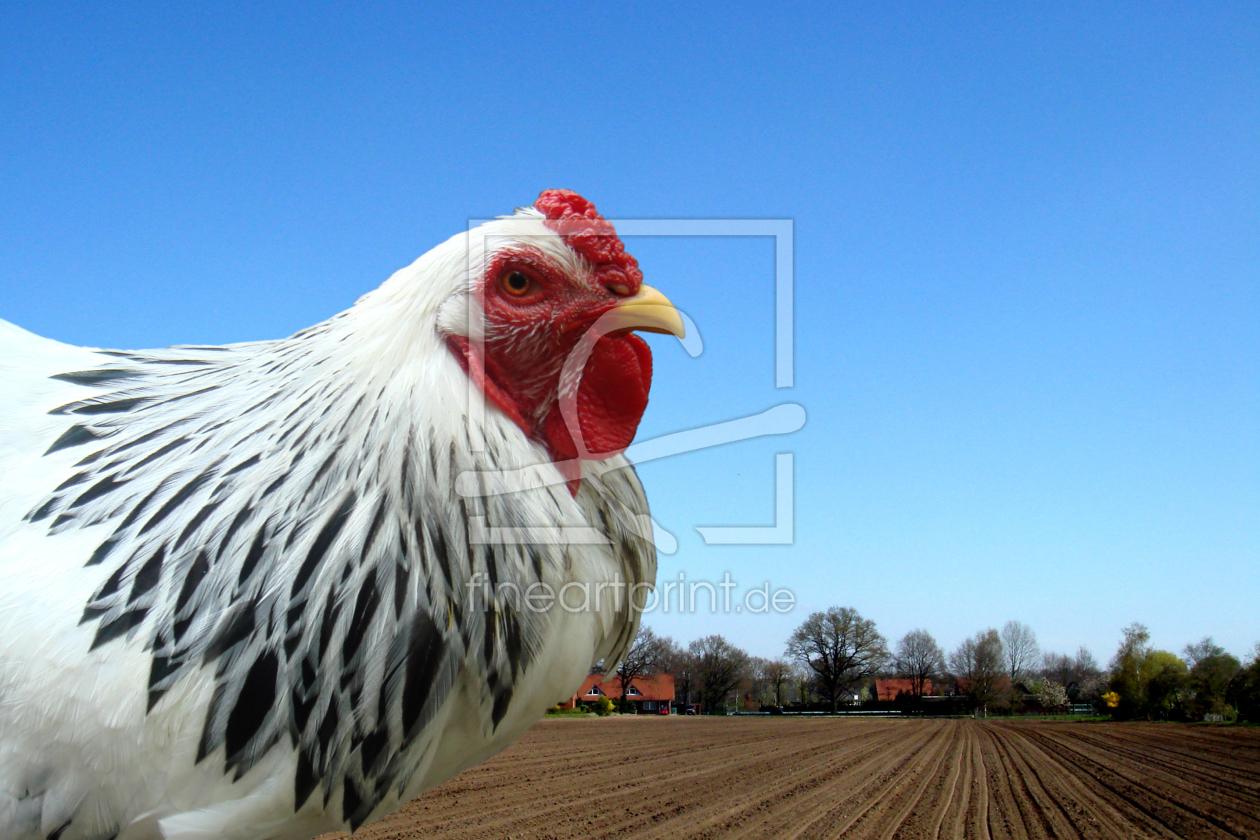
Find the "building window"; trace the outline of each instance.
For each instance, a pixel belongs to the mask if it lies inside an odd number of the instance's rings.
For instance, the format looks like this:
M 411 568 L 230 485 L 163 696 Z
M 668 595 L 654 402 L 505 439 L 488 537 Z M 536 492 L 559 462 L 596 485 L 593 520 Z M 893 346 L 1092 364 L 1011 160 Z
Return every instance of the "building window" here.
M 636 688 L 633 685 L 628 689 L 627 694 L 629 696 L 641 696 L 641 692 Z

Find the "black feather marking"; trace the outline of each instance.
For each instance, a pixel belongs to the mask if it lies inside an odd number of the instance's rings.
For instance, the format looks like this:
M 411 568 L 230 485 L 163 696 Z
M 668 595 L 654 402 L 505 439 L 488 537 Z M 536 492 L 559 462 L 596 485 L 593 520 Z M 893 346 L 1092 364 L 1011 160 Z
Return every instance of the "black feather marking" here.
M 498 557 L 499 547 L 492 545 L 485 548 L 483 554 L 485 558 L 487 572 L 490 582 L 491 590 L 498 592 L 500 576 L 498 565 Z M 471 534 L 469 534 L 469 557 L 473 555 L 471 539 Z M 464 522 L 471 521 L 466 515 Z
M 338 535 L 353 509 L 357 498 L 355 493 L 351 492 L 346 497 L 335 513 L 327 521 L 316 537 L 307 556 L 295 577 L 291 590 L 291 596 L 295 596 L 305 585 Z
M 400 563 L 396 563 L 396 568 L 394 582 L 395 619 L 401 617 L 403 607 L 406 599 L 410 573 L 409 569 Z
M 444 530 L 437 524 L 427 531 L 431 538 L 432 557 L 437 560 L 448 586 L 453 585 L 448 548 Z
M 302 497 L 304 501 L 319 483 L 323 477 L 335 462 L 339 456 L 343 454 L 338 448 L 334 448 L 318 469 L 313 477 L 310 481 Z
M 95 415 L 115 413 L 126 413 L 153 400 L 149 397 L 130 397 L 104 402 L 82 402 L 72 403 L 49 412 L 51 414 L 63 414 L 67 413 L 66 409 L 78 415 Z
M 277 391 L 259 402 L 239 413 L 242 415 L 248 414 L 258 409 L 265 407 L 274 401 L 279 397 L 281 392 Z
M 322 660 L 332 636 L 333 629 L 341 607 L 336 603 L 335 592 L 330 592 L 326 601 L 321 624 L 321 633 L 318 651 L 318 658 Z
M 179 615 L 209 571 L 209 563 L 205 550 L 198 553 L 186 575 L 175 605 L 174 614 Z
M 75 515 L 69 514 L 60 514 L 54 521 L 50 527 L 50 533 L 54 532 L 61 526 L 76 519 Z
M 424 611 L 417 611 L 413 620 L 402 699 L 402 712 L 403 730 L 409 739 L 414 734 L 413 729 L 420 718 L 426 702 L 430 694 L 445 652 L 445 646 L 438 628 Z
M 314 766 L 305 750 L 299 753 L 297 769 L 295 775 L 295 812 L 301 809 L 317 786 L 318 781 Z
M 78 497 L 69 506 L 71 509 L 79 507 L 116 489 L 127 483 L 128 480 L 114 481 L 114 475 L 109 475 L 98 482 Z
M 140 597 L 155 586 L 159 580 L 166 549 L 163 544 L 154 552 L 140 569 L 135 576 L 130 594 L 127 601 L 128 605 L 132 604 Z
M 305 611 L 305 601 L 290 605 L 286 613 L 286 632 L 291 631 L 303 616 Z
M 179 660 L 161 656 L 153 658 L 148 681 L 148 686 L 151 690 L 159 683 L 163 681 L 172 674 L 179 670 L 183 663 Z
M 166 501 L 163 505 L 141 528 L 139 532 L 142 535 L 150 530 L 162 521 L 172 512 L 185 502 L 201 488 L 212 476 L 214 472 L 213 468 L 205 471 L 189 482 Z
M 492 712 L 492 724 L 496 729 L 507 711 L 512 697 L 512 692 L 511 688 L 506 686 L 496 692 Z
M 242 565 L 238 578 L 238 586 L 244 583 L 251 575 L 264 553 L 266 546 L 266 524 L 257 533 Z
M 291 529 L 289 535 L 285 541 L 284 547 L 286 551 L 301 537 L 305 534 L 306 530 L 307 522 L 300 519 Z
M 115 639 L 141 624 L 147 615 L 148 608 L 141 608 L 124 614 L 111 622 L 102 624 L 98 629 L 89 650 L 93 650 Z
M 96 619 L 109 612 L 109 608 L 94 607 L 90 606 L 85 608 L 84 612 L 80 620 L 79 625 L 83 624 Z
M 108 450 L 102 449 L 89 454 L 77 462 L 76 462 L 74 466 L 86 466 L 95 463 Z
M 72 823 L 72 819 L 67 819 L 65 822 L 48 834 L 46 840 L 60 840 L 63 833 Z
M 55 488 L 54 492 L 59 492 L 84 482 L 92 475 L 88 471 L 84 471 L 75 474 L 61 483 Z
M 498 631 L 498 624 L 497 615 L 493 606 L 488 606 L 484 612 L 483 655 L 485 663 L 494 663 L 495 654 Z M 490 675 L 493 679 L 497 676 L 495 671 L 491 671 Z
M 281 486 L 291 473 L 287 472 L 270 483 L 259 498 L 260 500 L 267 497 Z
M 226 530 L 221 540 L 216 556 L 216 560 L 221 559 L 225 551 L 230 544 L 235 533 L 241 526 L 253 513 L 253 508 L 246 506 L 240 510 Z
M 294 718 L 298 733 L 304 732 L 319 696 L 313 693 L 307 701 L 295 687 L 291 693 Z
M 92 600 L 98 602 L 102 599 L 118 591 L 123 578 L 130 567 L 130 560 L 120 566 L 110 577 L 96 594 Z
M 317 395 L 313 390 L 299 405 L 287 414 L 281 424 L 287 424 L 293 417 L 307 408 Z
M 216 509 L 220 506 L 221 502 L 211 502 L 202 507 L 185 528 L 172 546 L 172 551 L 177 550 L 206 520 Z
M 207 649 L 203 659 L 204 663 L 209 664 L 235 645 L 248 638 L 255 628 L 255 605 L 252 601 L 239 604 L 232 616 L 221 625 L 221 629 Z
M 91 566 L 100 564 L 118 543 L 117 532 L 100 544 L 93 553 L 85 565 L 86 566 Z
M 87 386 L 98 386 L 110 383 L 122 381 L 142 376 L 142 372 L 125 369 L 115 369 L 99 368 L 97 369 L 71 372 L 53 375 L 49 378 L 73 384 Z
M 521 663 L 522 647 L 522 639 L 518 621 L 514 613 L 509 612 L 504 614 L 505 640 L 505 650 L 512 672 L 513 680 L 515 680 Z
M 363 805 L 363 801 L 355 787 L 351 778 L 347 776 L 343 781 L 342 819 L 350 824 L 352 833 L 365 820 L 366 814 L 360 812 Z
M 103 437 L 87 426 L 75 424 L 71 426 L 57 438 L 44 454 L 45 456 L 61 450 L 85 444 Z
M 543 576 L 542 561 L 540 553 L 535 545 L 530 544 L 527 547 L 528 554 L 535 577 L 537 580 L 541 581 Z
M 115 532 L 116 534 L 122 532 L 136 522 L 149 505 L 165 488 L 165 481 L 150 492 L 139 504 L 134 507 Z
M 358 649 L 380 603 L 380 593 L 376 583 L 376 569 L 370 569 L 359 592 L 343 645 L 342 657 L 343 663 L 349 663 Z
M 111 456 L 143 444 L 148 442 L 162 435 L 171 429 L 186 422 L 186 420 L 182 420 L 154 430 L 145 434 L 114 446 L 108 450 Z
M 185 445 L 190 442 L 189 438 L 182 436 L 166 444 L 130 467 L 128 471 L 133 473 L 150 463 L 160 458 L 179 447 Z
M 373 545 L 380 528 L 384 521 L 386 510 L 386 498 L 382 496 L 366 535 L 361 553 L 361 562 L 366 563 L 370 551 Z
M 147 701 L 146 714 L 150 713 L 167 691 L 167 688 L 154 687 L 182 667 L 183 662 L 177 659 L 173 660 L 166 657 L 155 657 L 152 662 L 149 680 L 149 688 Z
M 190 398 L 215 390 L 219 389 L 220 385 L 212 385 L 200 389 L 177 395 L 161 401 L 158 405 L 168 405 L 172 403 Z
M 224 476 L 229 476 L 248 468 L 252 467 L 258 464 L 261 460 L 260 455 L 256 454 L 237 465 L 226 472 Z
M 365 736 L 359 747 L 361 758 L 361 767 L 364 775 L 368 776 L 370 770 L 375 763 L 381 752 L 388 742 L 388 735 L 385 729 L 377 729 Z
M 267 652 L 258 658 L 251 667 L 227 721 L 225 737 L 227 764 L 228 768 L 235 763 L 249 742 L 258 731 L 276 700 L 276 681 L 279 664 L 275 653 Z
M 336 731 L 339 716 L 335 704 L 330 704 L 327 709 L 318 731 L 318 738 L 321 750 L 321 755 L 326 762 L 329 754 L 328 748 L 333 736 Z
M 343 421 L 343 427 L 349 425 L 355 415 L 362 405 L 368 395 L 362 393 L 347 413 Z
M 38 522 L 48 517 L 62 499 L 55 496 L 45 501 L 43 505 L 27 516 L 28 522 Z

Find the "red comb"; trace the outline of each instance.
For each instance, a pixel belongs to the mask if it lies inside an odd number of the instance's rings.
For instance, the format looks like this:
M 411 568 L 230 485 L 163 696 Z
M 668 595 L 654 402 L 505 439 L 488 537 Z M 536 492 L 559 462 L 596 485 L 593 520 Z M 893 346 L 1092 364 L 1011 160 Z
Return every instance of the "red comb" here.
M 625 252 L 624 244 L 617 235 L 613 225 L 598 213 L 591 202 L 571 190 L 556 189 L 543 191 L 533 206 L 546 216 L 546 225 L 564 237 L 569 247 L 593 265 L 601 284 L 619 284 L 628 287 L 631 294 L 636 293 L 643 278 L 636 259 Z

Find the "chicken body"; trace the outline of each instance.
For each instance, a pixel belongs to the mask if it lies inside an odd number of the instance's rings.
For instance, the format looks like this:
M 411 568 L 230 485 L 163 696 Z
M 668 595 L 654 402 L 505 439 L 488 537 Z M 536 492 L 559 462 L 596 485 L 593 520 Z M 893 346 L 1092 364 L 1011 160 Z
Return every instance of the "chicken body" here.
M 632 467 L 617 453 L 557 463 L 555 424 L 544 377 L 530 384 L 529 411 L 516 411 L 511 364 L 524 331 L 488 297 L 518 282 L 501 265 L 505 254 L 538 262 L 541 292 L 574 283 L 573 295 L 612 295 L 584 317 L 591 321 L 639 295 L 637 288 L 591 283 L 595 268 L 531 207 L 440 245 L 337 317 L 280 341 L 134 352 L 98 351 L 62 345 L 0 322 L 0 790 L 0 840 L 146 840 L 150 838 L 305 838 L 371 821 L 511 743 L 550 706 L 568 698 L 594 660 L 618 658 L 638 627 L 637 610 L 656 574 L 646 499 Z M 480 356 L 467 349 L 471 323 L 485 310 L 485 345 Z M 617 345 L 607 352 L 620 361 L 644 350 Z M 528 592 L 566 595 L 548 605 Z

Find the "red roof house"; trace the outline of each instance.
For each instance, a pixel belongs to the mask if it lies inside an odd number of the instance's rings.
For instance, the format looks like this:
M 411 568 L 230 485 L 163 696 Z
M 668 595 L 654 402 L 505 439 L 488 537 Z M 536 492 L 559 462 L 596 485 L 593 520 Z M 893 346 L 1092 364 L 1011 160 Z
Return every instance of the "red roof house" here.
M 674 698 L 674 677 L 669 674 L 651 674 L 637 677 L 631 679 L 626 699 L 633 702 L 638 712 L 656 713 L 663 707 L 668 710 Z M 615 674 L 610 675 L 590 674 L 568 702 L 561 705 L 571 708 L 580 702 L 589 704 L 597 702 L 601 696 L 607 696 L 610 700 L 617 701 L 621 696 L 621 678 Z
M 876 680 L 876 698 L 881 701 L 893 701 L 901 694 L 912 695 L 914 691 L 914 681 L 909 679 L 885 679 L 881 678 Z M 925 680 L 923 687 L 923 695 L 929 695 L 933 692 L 931 680 Z

